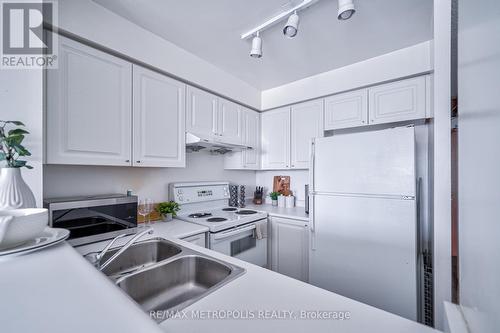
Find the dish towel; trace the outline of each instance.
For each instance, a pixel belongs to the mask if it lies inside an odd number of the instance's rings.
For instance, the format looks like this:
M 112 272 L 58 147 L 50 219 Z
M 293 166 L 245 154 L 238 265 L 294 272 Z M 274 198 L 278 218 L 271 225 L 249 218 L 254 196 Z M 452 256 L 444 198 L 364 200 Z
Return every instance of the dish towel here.
M 259 240 L 263 239 L 268 237 L 268 225 L 267 220 L 263 220 L 265 221 L 256 222 L 255 225 L 256 225 L 255 234 L 255 238 Z

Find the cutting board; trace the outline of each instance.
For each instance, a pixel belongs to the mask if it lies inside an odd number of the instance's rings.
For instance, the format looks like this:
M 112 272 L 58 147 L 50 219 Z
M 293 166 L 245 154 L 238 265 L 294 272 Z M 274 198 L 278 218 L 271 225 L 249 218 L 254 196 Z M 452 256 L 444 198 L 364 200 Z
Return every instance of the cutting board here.
M 290 176 L 274 176 L 273 187 L 273 191 L 281 194 L 287 196 L 292 194 L 290 190 Z

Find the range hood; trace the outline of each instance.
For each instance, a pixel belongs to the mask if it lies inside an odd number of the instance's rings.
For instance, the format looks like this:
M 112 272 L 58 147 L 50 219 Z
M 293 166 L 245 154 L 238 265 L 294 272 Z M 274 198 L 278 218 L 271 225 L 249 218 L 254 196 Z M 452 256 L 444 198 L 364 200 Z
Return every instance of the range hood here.
M 200 135 L 187 132 L 186 135 L 186 150 L 189 152 L 208 151 L 212 153 L 219 154 L 224 154 L 229 152 L 246 150 L 247 149 L 254 149 L 251 147 L 243 145 L 224 142 L 222 137 L 216 140 L 213 138 L 200 136 Z

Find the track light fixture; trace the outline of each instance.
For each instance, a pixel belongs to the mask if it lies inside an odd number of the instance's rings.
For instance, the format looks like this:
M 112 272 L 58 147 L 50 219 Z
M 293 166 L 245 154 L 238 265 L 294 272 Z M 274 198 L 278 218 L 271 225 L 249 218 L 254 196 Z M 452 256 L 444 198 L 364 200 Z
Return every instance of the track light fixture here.
M 288 19 L 288 20 L 283 30 L 283 33 L 286 37 L 291 38 L 295 37 L 297 35 L 299 23 L 299 17 L 295 11 Z
M 259 32 L 257 32 L 252 40 L 252 47 L 250 52 L 250 56 L 254 58 L 261 58 L 262 56 L 262 40 L 259 35 Z
M 252 38 L 250 56 L 254 58 L 262 58 L 262 40 L 258 34 L 263 31 L 280 22 L 287 19 L 287 22 L 283 29 L 283 33 L 286 37 L 291 38 L 295 37 L 298 32 L 300 18 L 297 13 L 302 10 L 304 10 L 320 1 L 318 0 L 301 0 L 301 2 L 290 8 L 272 17 L 255 27 L 241 34 L 241 40 Z M 338 20 L 349 20 L 356 11 L 354 4 L 354 0 L 338 0 Z M 288 1 L 290 5 L 293 1 Z
M 354 5 L 353 0 L 338 0 L 338 19 L 341 20 L 346 20 L 350 19 L 355 12 L 355 8 Z

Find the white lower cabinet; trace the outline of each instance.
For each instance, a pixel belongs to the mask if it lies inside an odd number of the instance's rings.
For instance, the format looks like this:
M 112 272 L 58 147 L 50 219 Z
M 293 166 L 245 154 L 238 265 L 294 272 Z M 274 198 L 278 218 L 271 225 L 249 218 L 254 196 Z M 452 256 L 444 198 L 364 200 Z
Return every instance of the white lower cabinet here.
M 148 167 L 185 167 L 185 91 L 186 87 L 183 83 L 142 67 L 134 65 L 133 70 L 133 165 Z
M 206 246 L 206 235 L 205 233 L 202 233 L 183 238 L 180 238 L 183 240 L 205 248 Z
M 308 283 L 309 247 L 309 239 L 308 222 L 299 220 L 288 219 L 276 217 L 270 217 L 271 227 L 271 270 Z

